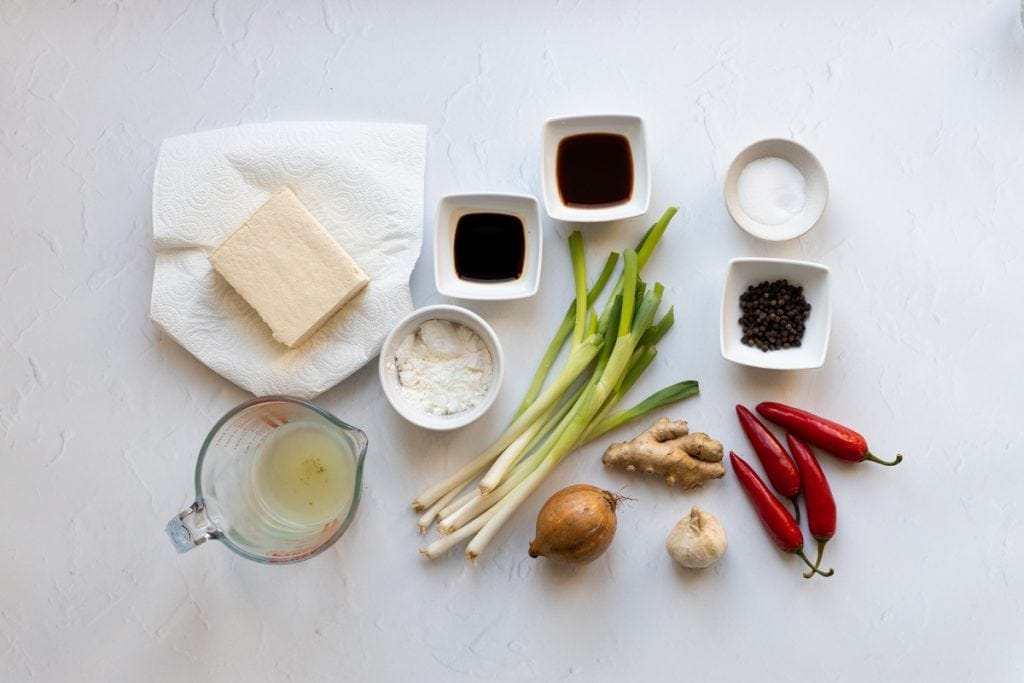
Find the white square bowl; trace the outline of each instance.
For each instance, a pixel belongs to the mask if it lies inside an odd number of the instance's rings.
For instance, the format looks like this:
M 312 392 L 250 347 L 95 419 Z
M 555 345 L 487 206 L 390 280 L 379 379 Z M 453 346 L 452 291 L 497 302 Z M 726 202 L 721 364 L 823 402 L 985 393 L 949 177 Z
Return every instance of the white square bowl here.
M 720 323 L 721 352 L 724 358 L 743 365 L 762 368 L 784 370 L 817 368 L 824 364 L 829 341 L 831 321 L 830 294 L 830 271 L 826 266 L 804 261 L 763 258 L 737 258 L 730 261 L 723 292 Z M 802 286 L 804 297 L 811 307 L 809 316 L 805 322 L 805 331 L 800 347 L 767 351 L 742 344 L 742 330 L 739 320 L 742 315 L 739 299 L 749 286 L 782 279 Z
M 435 284 L 439 293 L 450 297 L 471 300 L 508 300 L 530 297 L 537 292 L 540 281 L 543 239 L 539 205 L 533 196 L 516 194 L 488 193 L 446 195 L 439 203 L 434 234 L 434 262 Z M 454 257 L 455 230 L 460 218 L 473 213 L 493 213 L 513 215 L 523 223 L 525 234 L 524 264 L 521 275 L 515 280 L 495 282 L 472 281 L 460 278 L 455 268 Z
M 549 119 L 545 124 L 543 131 L 542 175 L 542 192 L 546 211 L 550 217 L 557 220 L 579 222 L 605 222 L 635 217 L 648 212 L 651 191 L 649 158 L 647 154 L 644 123 L 640 116 L 626 114 L 567 116 Z M 562 199 L 557 182 L 557 155 L 560 142 L 567 137 L 589 133 L 610 133 L 624 136 L 630 144 L 633 167 L 633 189 L 628 201 L 612 205 L 600 205 L 593 208 L 567 205 Z

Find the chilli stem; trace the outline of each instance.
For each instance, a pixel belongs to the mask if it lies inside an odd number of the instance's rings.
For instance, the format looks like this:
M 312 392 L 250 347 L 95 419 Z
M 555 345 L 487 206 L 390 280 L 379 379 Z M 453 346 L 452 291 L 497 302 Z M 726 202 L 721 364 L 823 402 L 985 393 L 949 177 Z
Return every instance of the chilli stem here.
M 814 563 L 814 569 L 817 570 L 820 566 L 823 555 L 824 548 L 829 539 L 822 539 L 818 538 L 820 539 L 816 539 L 817 543 L 817 556 Z M 808 575 L 806 578 L 810 578 Z
M 894 466 L 902 462 L 903 458 L 902 454 L 898 454 L 893 461 L 886 461 L 879 458 L 868 451 L 862 459 L 863 460 L 867 460 L 886 466 Z
M 829 577 L 834 574 L 834 570 L 830 568 L 827 572 L 823 572 L 810 562 L 804 553 L 802 549 L 793 552 L 805 562 L 810 569 L 811 570 L 803 574 L 804 578 L 811 578 L 816 573 L 824 577 Z

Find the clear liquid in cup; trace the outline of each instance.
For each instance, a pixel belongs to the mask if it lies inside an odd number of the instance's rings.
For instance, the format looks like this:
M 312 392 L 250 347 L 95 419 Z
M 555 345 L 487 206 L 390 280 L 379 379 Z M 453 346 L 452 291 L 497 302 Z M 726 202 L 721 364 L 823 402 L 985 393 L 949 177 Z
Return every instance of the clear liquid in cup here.
M 255 457 L 253 467 L 253 491 L 257 504 L 276 521 L 284 526 L 297 527 L 318 526 L 345 515 L 352 502 L 357 463 L 349 443 L 335 430 L 316 422 L 298 421 L 276 428 L 263 443 Z

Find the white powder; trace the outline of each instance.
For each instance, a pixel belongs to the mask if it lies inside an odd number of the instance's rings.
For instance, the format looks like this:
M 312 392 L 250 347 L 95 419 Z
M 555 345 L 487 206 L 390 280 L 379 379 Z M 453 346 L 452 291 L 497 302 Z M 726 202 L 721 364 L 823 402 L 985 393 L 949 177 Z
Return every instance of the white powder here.
M 784 223 L 803 210 L 805 202 L 806 181 L 800 170 L 784 159 L 773 157 L 765 157 L 751 162 L 740 173 L 737 184 L 737 193 L 740 206 L 753 220 L 766 225 L 778 225 Z
M 425 412 L 437 415 L 447 415 L 469 410 L 480 402 L 490 386 L 493 376 L 492 358 L 483 340 L 466 326 L 444 320 L 430 320 L 423 323 L 416 331 L 402 340 L 395 353 L 400 385 L 404 396 L 412 405 Z

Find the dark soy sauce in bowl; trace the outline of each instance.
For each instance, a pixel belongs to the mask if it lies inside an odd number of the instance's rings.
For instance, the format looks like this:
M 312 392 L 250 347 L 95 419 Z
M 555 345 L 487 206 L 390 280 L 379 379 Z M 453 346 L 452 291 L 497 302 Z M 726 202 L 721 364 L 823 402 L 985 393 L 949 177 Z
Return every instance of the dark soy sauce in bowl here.
M 454 264 L 457 276 L 463 280 L 492 283 L 514 281 L 523 275 L 526 246 L 526 237 L 524 223 L 514 215 L 499 213 L 481 212 L 465 214 L 457 220 L 454 237 Z
M 610 133 L 584 133 L 563 138 L 559 143 L 556 156 L 556 179 L 560 196 L 567 206 L 585 208 L 605 207 L 625 203 L 631 199 L 634 181 L 632 150 L 628 139 L 622 135 Z

